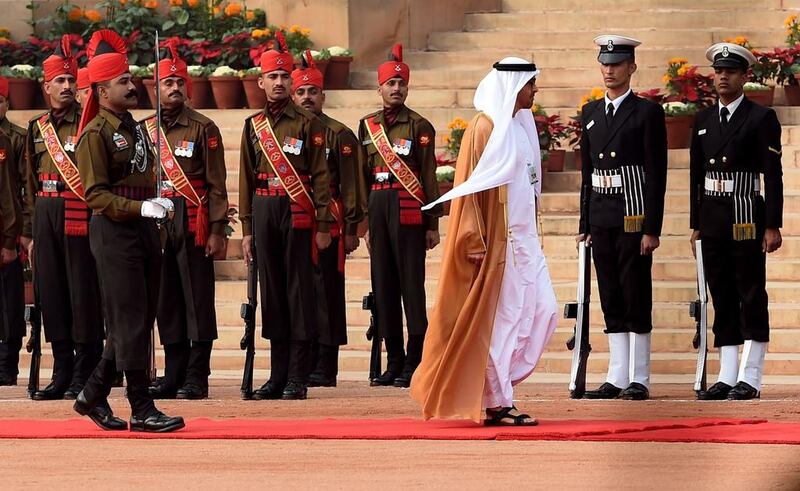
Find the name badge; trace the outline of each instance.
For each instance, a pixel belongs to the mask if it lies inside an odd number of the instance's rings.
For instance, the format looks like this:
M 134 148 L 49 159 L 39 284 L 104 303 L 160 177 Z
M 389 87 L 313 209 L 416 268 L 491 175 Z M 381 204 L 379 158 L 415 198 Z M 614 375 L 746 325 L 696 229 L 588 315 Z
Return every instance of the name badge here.
M 114 133 L 112 137 L 114 143 L 118 151 L 129 147 L 129 145 L 127 141 L 124 136 L 118 133 Z
M 190 158 L 193 156 L 194 142 L 188 141 L 177 141 L 175 148 L 174 153 L 176 157 L 183 157 Z
M 282 149 L 285 153 L 300 155 L 303 145 L 303 141 L 295 138 L 285 137 Z
M 705 129 L 700 129 L 697 134 L 700 136 L 706 134 L 707 130 Z
M 594 126 L 595 122 L 596 121 L 592 120 L 586 125 L 586 128 L 587 130 L 592 128 Z

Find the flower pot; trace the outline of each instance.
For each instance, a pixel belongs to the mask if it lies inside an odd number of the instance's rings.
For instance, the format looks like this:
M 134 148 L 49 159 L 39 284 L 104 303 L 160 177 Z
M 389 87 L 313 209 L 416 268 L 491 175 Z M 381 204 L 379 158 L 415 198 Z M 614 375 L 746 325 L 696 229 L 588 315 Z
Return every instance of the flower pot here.
M 580 148 L 575 148 L 574 151 L 574 158 L 576 169 L 578 171 L 582 170 L 582 153 Z
M 787 104 L 791 106 L 800 106 L 800 85 L 785 85 L 783 87 Z M 800 80 L 800 76 L 799 78 L 798 75 L 794 75 L 796 80 Z
M 315 60 L 315 64 L 318 70 L 320 71 L 324 78 L 327 72 L 327 68 L 329 64 L 329 59 L 326 59 L 322 60 Z
M 144 79 L 142 80 L 145 91 L 147 94 L 147 99 L 149 102 L 151 107 L 155 108 L 157 104 L 157 100 L 155 91 L 156 89 L 156 84 L 154 79 Z
M 451 190 L 453 187 L 453 182 L 447 181 L 438 183 L 440 196 Z M 444 215 L 449 215 L 450 211 L 451 200 L 450 200 L 443 203 Z
M 136 86 L 138 98 L 138 109 L 144 109 L 153 108 L 154 106 L 150 103 L 150 99 L 147 94 L 147 90 L 145 86 L 141 77 L 132 77 L 132 83 Z
M 242 83 L 240 78 L 235 76 L 222 76 L 218 77 L 211 77 L 209 79 L 217 108 L 222 109 L 237 109 L 242 108 Z
M 774 103 L 774 95 L 775 87 L 771 85 L 768 90 L 763 90 L 745 91 L 746 97 L 752 101 L 760 105 L 767 107 L 771 107 Z
M 201 77 L 191 77 L 192 89 L 191 106 L 196 109 L 202 109 L 213 108 L 213 102 L 210 82 L 207 78 Z
M 559 149 L 555 150 L 551 150 L 549 153 L 549 157 L 547 160 L 547 170 L 550 172 L 562 172 L 564 169 L 565 160 L 566 156 L 566 150 Z
M 35 80 L 20 78 L 9 78 L 9 100 L 10 108 L 18 110 L 34 109 L 37 93 L 40 89 L 39 83 Z
M 266 105 L 266 95 L 264 90 L 258 86 L 259 75 L 249 75 L 242 78 L 242 83 L 246 97 L 248 107 L 252 109 L 263 109 Z
M 350 57 L 346 57 L 336 56 L 329 59 L 324 79 L 324 83 L 325 89 L 333 90 L 350 88 L 349 87 L 350 64 L 354 58 Z
M 26 305 L 33 305 L 35 302 L 33 285 L 32 281 L 24 281 L 24 301 Z
M 691 133 L 693 121 L 693 116 L 686 115 L 684 116 L 668 116 L 665 118 L 667 134 L 668 149 L 676 149 L 689 148 L 691 137 Z

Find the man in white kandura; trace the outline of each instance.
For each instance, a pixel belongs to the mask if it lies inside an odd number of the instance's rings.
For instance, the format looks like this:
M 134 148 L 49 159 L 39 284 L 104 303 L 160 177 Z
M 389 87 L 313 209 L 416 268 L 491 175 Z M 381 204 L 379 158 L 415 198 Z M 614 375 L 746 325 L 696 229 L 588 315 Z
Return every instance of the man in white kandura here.
M 541 162 L 537 131 L 531 111 L 539 72 L 534 64 L 519 58 L 511 57 L 494 64 L 494 69 L 479 83 L 474 100 L 478 115 L 473 118 L 465 132 L 458 158 L 454 188 L 428 207 L 447 200 L 453 200 L 437 298 L 426 336 L 422 361 L 412 380 L 412 396 L 422 407 L 424 418 L 471 419 L 479 423 L 485 408 L 485 425 L 536 425 L 536 420 L 525 414 L 519 414 L 513 404 L 513 387 L 531 374 L 557 324 L 557 303 L 539 239 L 536 222 L 537 200 L 541 192 Z

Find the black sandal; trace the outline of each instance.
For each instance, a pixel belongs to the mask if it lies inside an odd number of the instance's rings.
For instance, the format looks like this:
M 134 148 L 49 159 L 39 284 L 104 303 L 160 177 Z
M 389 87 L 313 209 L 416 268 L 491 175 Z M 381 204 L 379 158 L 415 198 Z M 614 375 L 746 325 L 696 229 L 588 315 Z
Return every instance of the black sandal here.
M 510 407 L 505 407 L 498 410 L 486 409 L 487 417 L 484 421 L 484 426 L 534 426 L 538 425 L 538 421 L 527 414 L 512 415 L 511 412 L 518 409 L 514 406 Z

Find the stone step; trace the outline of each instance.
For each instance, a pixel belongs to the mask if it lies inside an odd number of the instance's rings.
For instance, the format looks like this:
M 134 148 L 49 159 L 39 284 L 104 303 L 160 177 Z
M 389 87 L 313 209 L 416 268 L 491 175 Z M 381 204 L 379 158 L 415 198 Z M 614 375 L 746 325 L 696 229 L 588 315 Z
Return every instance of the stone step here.
M 700 3 L 696 0 L 550 0 L 544 2 L 538 0 L 502 0 L 502 12 L 525 12 L 582 11 L 602 11 L 627 12 L 632 11 L 681 10 L 734 9 L 778 9 L 787 6 L 796 7 L 795 3 L 782 0 L 704 0 Z
M 781 26 L 788 13 L 784 10 L 756 10 L 752 8 L 734 9 L 716 9 L 652 10 L 644 9 L 627 13 L 623 15 L 608 15 L 606 10 L 550 11 L 544 15 L 539 12 L 483 13 L 466 14 L 464 27 L 466 31 L 517 30 L 535 29 L 544 31 L 559 30 L 567 26 L 572 29 L 582 29 L 586 31 L 609 32 L 624 34 L 626 29 L 639 29 L 643 27 L 656 27 L 660 29 L 730 29 L 730 25 L 742 29 L 756 29 L 768 26 Z M 699 2 L 697 7 L 705 6 L 705 2 Z M 670 8 L 666 4 L 662 8 Z
M 534 51 L 540 48 L 557 46 L 561 48 L 585 48 L 591 45 L 591 40 L 601 31 L 591 32 L 570 26 L 565 26 L 560 30 L 541 30 L 537 29 L 502 31 L 470 32 L 434 32 L 429 34 L 428 49 L 442 51 L 453 49 L 466 49 L 501 48 L 511 46 L 523 46 Z M 647 45 L 678 47 L 707 47 L 726 38 L 745 36 L 756 46 L 782 46 L 786 40 L 782 25 L 778 24 L 773 29 L 722 29 L 716 30 L 694 29 L 664 29 L 648 28 L 626 29 L 625 35 L 638 39 Z

